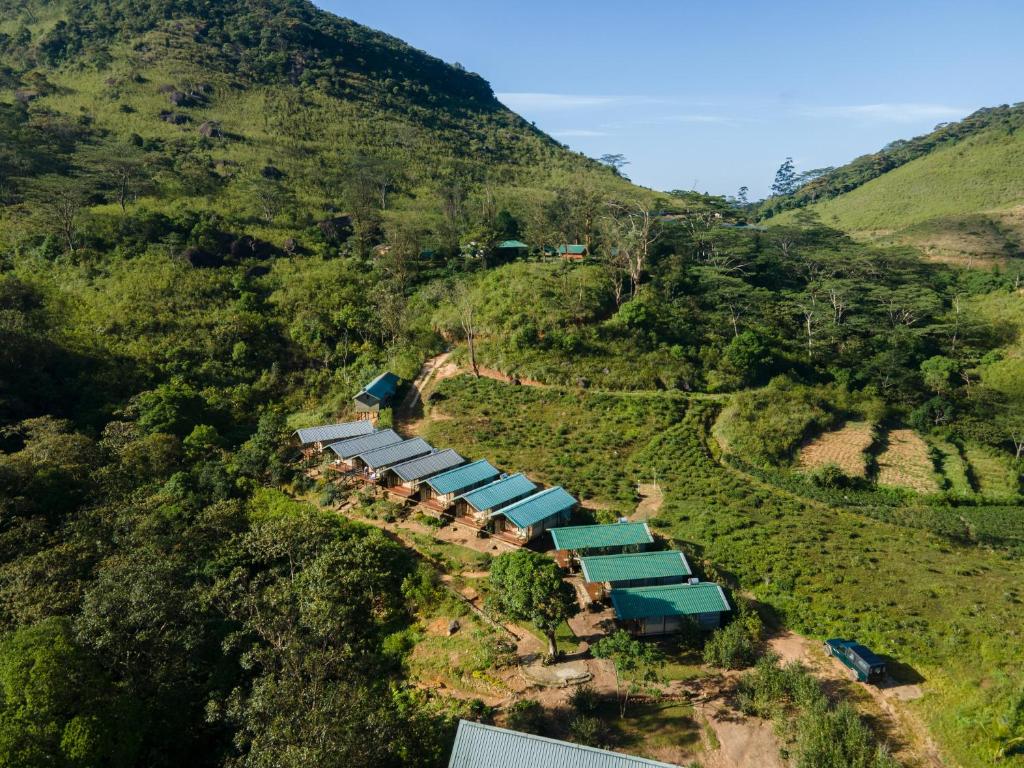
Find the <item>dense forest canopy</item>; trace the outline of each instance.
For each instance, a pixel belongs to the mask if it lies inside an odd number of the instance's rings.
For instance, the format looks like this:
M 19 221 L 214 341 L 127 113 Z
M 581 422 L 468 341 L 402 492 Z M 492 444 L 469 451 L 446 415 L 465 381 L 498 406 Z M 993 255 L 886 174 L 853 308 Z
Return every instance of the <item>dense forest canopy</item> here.
M 1021 552 L 1019 469 L 1024 443 L 1019 267 L 977 272 L 923 262 L 913 249 L 864 245 L 810 215 L 767 230 L 740 225 L 741 212 L 720 199 L 688 193 L 660 194 L 631 185 L 614 168 L 572 153 L 499 104 L 484 79 L 299 0 L 72 0 L 62 3 L 1 1 L 0 6 L 0 663 L 0 762 L 13 765 L 443 766 L 456 717 L 483 714 L 479 704 L 426 696 L 408 677 L 406 639 L 418 611 L 438 593 L 432 572 L 382 532 L 321 510 L 289 440 L 293 428 L 347 415 L 351 396 L 385 367 L 410 381 L 427 357 L 454 346 L 454 358 L 569 389 L 685 394 L 725 403 L 737 466 L 842 508 L 936 536 L 946 545 Z M 803 440 L 852 418 L 905 427 L 985 453 L 1016 474 L 997 500 L 979 486 L 958 497 L 883 492 L 848 477 L 800 478 L 788 472 Z M 556 257 L 562 244 L 585 245 L 590 256 L 580 265 Z M 887 149 L 882 165 L 903 162 L 925 144 Z M 1012 109 L 976 115 L 978 123 L 1017 120 Z M 857 182 L 841 174 L 821 183 L 836 190 Z M 511 239 L 527 243 L 526 255 L 499 246 Z M 924 142 L 954 141 L 948 130 Z

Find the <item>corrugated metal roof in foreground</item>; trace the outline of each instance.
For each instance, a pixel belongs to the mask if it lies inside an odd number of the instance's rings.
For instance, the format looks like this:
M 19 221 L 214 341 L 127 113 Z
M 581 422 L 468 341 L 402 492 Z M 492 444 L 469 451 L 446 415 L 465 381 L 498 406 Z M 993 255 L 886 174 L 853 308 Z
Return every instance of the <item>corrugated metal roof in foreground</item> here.
M 390 468 L 403 482 L 410 482 L 420 480 L 464 463 L 465 459 L 452 449 L 447 449 L 395 465 Z
M 616 546 L 624 546 L 654 543 L 646 523 L 618 523 L 598 525 L 575 526 L 552 528 L 552 534 L 556 549 L 569 550 L 595 549 Z
M 330 440 L 342 440 L 374 433 L 374 427 L 371 421 L 362 420 L 297 429 L 295 433 L 303 445 Z
M 684 554 L 677 551 L 660 551 L 585 557 L 579 558 L 585 580 L 589 582 L 611 582 L 658 578 L 677 577 L 686 578 L 692 573 Z
M 523 529 L 555 515 L 571 509 L 579 502 L 561 487 L 557 486 L 532 495 L 494 512 L 493 515 L 503 515 L 519 528 Z
M 369 469 L 373 470 L 388 467 L 433 452 L 433 447 L 421 438 L 414 438 L 397 443 L 391 444 L 375 450 L 360 454 L 358 458 L 364 462 Z
M 496 481 L 469 492 L 460 497 L 468 503 L 475 509 L 481 512 L 493 509 L 510 501 L 519 499 L 535 490 L 537 486 L 524 475 L 519 473 Z
M 386 429 L 363 436 L 331 444 L 329 448 L 337 454 L 342 459 L 350 459 L 363 453 L 396 443 L 400 442 L 404 439 L 391 429 Z
M 500 471 L 484 459 L 436 475 L 427 480 L 427 484 L 439 495 L 443 495 L 460 492 L 469 487 L 499 477 Z
M 730 607 L 720 586 L 711 582 L 702 582 L 697 584 L 685 584 L 661 586 L 612 589 L 610 595 L 617 618 L 621 620 L 667 616 L 691 615 L 729 611 Z
M 449 768 L 677 768 L 672 765 L 641 758 L 462 720 L 459 724 L 449 763 Z

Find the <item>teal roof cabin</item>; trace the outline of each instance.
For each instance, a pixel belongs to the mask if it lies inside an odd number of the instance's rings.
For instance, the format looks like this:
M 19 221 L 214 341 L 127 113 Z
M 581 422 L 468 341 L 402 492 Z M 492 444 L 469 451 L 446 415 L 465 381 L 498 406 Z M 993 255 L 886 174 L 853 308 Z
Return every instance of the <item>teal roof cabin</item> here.
M 693 620 L 701 629 L 712 629 L 720 626 L 721 614 L 732 610 L 720 586 L 710 581 L 690 584 L 612 589 L 610 597 L 617 621 L 635 634 L 644 636 L 667 634 L 679 631 L 686 620 Z
M 376 474 L 394 465 L 435 452 L 433 447 L 421 438 L 412 438 L 359 454 L 353 461 L 353 465 L 357 468 L 362 468 L 372 474 Z
M 363 420 L 331 424 L 298 429 L 294 434 L 301 448 L 305 451 L 321 452 L 330 444 L 339 441 L 369 434 L 375 430 L 370 422 Z
M 390 429 L 375 431 L 367 435 L 349 439 L 330 444 L 328 448 L 336 455 L 341 462 L 349 462 L 360 454 L 402 441 L 402 437 Z
M 487 484 L 462 495 L 455 499 L 457 515 L 475 519 L 476 524 L 483 528 L 489 520 L 490 513 L 525 497 L 534 492 L 537 486 L 522 474 L 515 474 Z
M 620 588 L 654 586 L 684 583 L 693 573 L 683 553 L 676 551 L 659 551 L 580 557 L 580 568 L 585 582 L 605 584 L 609 589 Z
M 403 486 L 409 490 L 416 490 L 421 483 L 428 478 L 463 464 L 465 460 L 462 456 L 452 449 L 445 449 L 390 466 L 383 477 L 383 484 L 387 487 Z
M 559 486 L 541 491 L 492 512 L 490 516 L 493 529 L 496 534 L 507 533 L 521 543 L 525 543 L 534 539 L 546 530 L 569 520 L 578 504 L 577 500 Z
M 445 510 L 454 503 L 455 499 L 460 495 L 497 480 L 500 476 L 501 472 L 486 460 L 479 460 L 433 476 L 426 480 L 421 491 L 421 503 L 430 509 L 440 512 Z
M 389 405 L 397 390 L 399 379 L 396 375 L 390 372 L 385 372 L 366 385 L 354 398 L 356 413 L 377 413 L 381 409 Z
M 606 524 L 562 527 L 552 529 L 552 536 L 556 550 L 568 551 L 579 554 L 611 554 L 629 551 L 641 551 L 652 545 L 654 540 L 645 522 Z

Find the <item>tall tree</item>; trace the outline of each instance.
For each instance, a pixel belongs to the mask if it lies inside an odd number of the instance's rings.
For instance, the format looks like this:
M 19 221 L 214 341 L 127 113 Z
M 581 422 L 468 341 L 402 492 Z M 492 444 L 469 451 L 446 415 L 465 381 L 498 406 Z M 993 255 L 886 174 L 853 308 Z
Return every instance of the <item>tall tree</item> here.
M 773 196 L 782 196 L 790 194 L 796 190 L 797 186 L 797 177 L 795 169 L 795 164 L 792 157 L 787 157 L 777 171 L 772 185 L 771 190 Z

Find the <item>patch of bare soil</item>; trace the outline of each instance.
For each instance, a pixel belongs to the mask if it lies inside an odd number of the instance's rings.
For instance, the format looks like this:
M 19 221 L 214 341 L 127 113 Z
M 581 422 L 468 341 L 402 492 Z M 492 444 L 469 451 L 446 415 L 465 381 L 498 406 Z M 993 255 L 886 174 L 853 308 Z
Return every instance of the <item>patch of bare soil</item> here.
M 908 710 L 903 704 L 923 695 L 918 685 L 903 685 L 890 680 L 878 686 L 856 682 L 847 667 L 826 654 L 819 643 L 788 631 L 779 633 L 769 640 L 769 648 L 780 656 L 784 663 L 798 661 L 822 681 L 828 691 L 839 694 L 852 701 L 871 719 L 873 725 L 888 745 L 901 765 L 923 768 L 942 768 L 945 764 L 925 725 L 916 714 Z
M 779 741 L 775 734 L 772 723 L 755 717 L 748 717 L 734 711 L 724 700 L 722 696 L 717 696 L 698 705 L 696 709 L 713 732 L 718 744 L 717 749 L 705 735 L 705 754 L 702 763 L 706 768 L 786 768 L 786 763 L 781 756 Z
M 630 517 L 631 520 L 636 521 L 645 522 L 652 519 L 658 515 L 662 506 L 664 498 L 660 485 L 654 483 L 650 484 L 638 484 L 638 491 L 640 499 L 635 511 Z
M 926 442 L 912 429 L 894 429 L 888 433 L 886 447 L 878 457 L 878 475 L 877 480 L 879 484 L 905 487 L 920 493 L 932 493 L 940 490 Z
M 866 451 L 870 448 L 874 440 L 872 425 L 867 422 L 849 422 L 840 429 L 826 433 L 810 441 L 801 448 L 798 459 L 798 466 L 804 470 L 812 470 L 830 464 L 836 465 L 847 475 L 853 477 L 865 477 L 867 473 Z

